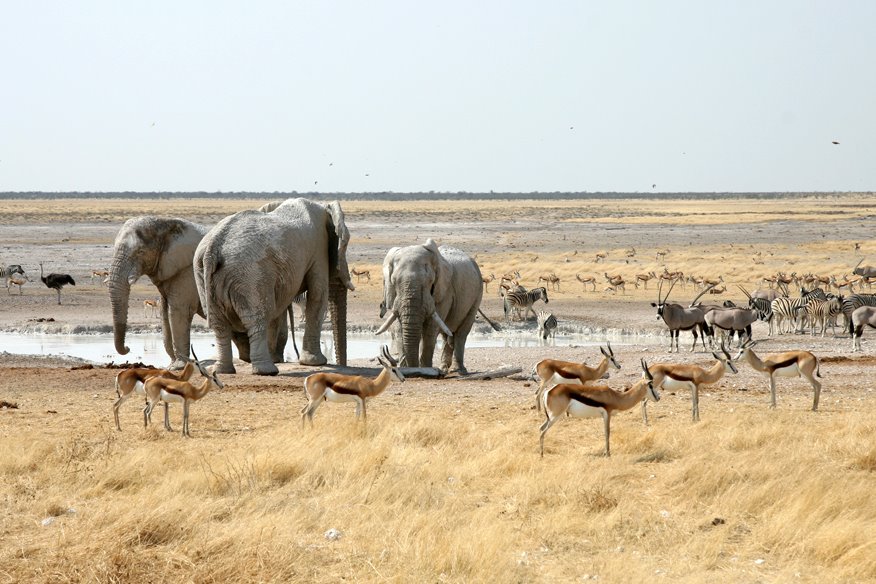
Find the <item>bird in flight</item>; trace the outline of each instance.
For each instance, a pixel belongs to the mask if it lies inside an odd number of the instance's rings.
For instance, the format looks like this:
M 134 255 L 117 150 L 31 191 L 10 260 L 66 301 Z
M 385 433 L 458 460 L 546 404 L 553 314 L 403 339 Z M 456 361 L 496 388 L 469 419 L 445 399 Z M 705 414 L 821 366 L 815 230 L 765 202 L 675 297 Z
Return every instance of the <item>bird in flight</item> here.
M 841 143 L 838 141 L 834 141 L 836 140 L 832 141 L 832 144 L 834 145 L 838 145 Z

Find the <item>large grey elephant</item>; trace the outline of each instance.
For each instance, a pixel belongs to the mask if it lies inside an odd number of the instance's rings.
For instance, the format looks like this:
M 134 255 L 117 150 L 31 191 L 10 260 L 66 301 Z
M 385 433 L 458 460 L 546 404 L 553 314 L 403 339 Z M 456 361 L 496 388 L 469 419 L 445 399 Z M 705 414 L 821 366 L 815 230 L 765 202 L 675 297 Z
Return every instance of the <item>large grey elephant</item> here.
M 324 365 L 327 361 L 320 348 L 320 331 L 329 305 L 331 310 L 337 364 L 346 365 L 346 313 L 347 291 L 353 289 L 346 258 L 346 250 L 350 237 L 340 205 L 336 202 L 323 204 L 301 198 L 269 203 L 256 211 L 243 211 L 224 219 L 205 236 L 196 250 L 194 260 L 195 280 L 208 323 L 216 335 L 218 354 L 217 370 L 221 373 L 234 373 L 230 342 L 236 336 L 247 347 L 254 374 L 273 375 L 279 373 L 274 363 L 282 352 L 287 310 L 296 296 L 306 291 L 305 328 L 299 362 L 306 365 Z
M 195 249 L 209 228 L 183 219 L 145 216 L 130 219 L 123 225 L 116 238 L 108 282 L 112 310 L 115 348 L 122 356 L 130 352 L 125 342 L 131 285 L 142 276 L 147 276 L 158 289 L 162 299 L 161 307 L 165 350 L 172 360 L 171 369 L 183 368 L 190 353 L 190 331 L 192 319 L 195 313 L 203 316 L 192 269 L 192 262 Z
M 441 332 L 444 344 L 441 367 L 448 372 L 453 364 L 462 374 L 466 373 L 464 362 L 465 342 L 472 327 L 482 299 L 483 287 L 481 274 L 477 263 L 461 250 L 446 246 L 439 247 L 431 238 L 424 244 L 390 249 L 383 263 L 385 320 L 378 332 L 382 333 L 398 320 L 397 326 L 393 330 L 394 353 L 403 355 L 405 366 L 431 367 L 438 333 Z

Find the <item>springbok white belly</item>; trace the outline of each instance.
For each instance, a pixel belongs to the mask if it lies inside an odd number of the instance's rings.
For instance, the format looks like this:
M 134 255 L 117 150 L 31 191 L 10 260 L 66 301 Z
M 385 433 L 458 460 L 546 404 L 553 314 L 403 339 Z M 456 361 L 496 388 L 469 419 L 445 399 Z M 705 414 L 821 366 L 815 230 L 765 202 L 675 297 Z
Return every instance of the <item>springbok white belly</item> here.
M 571 417 L 584 418 L 602 417 L 604 409 L 600 408 L 592 407 L 572 399 L 568 409 L 568 412 Z
M 797 362 L 782 368 L 778 368 L 774 370 L 774 375 L 781 377 L 800 377 L 800 372 Z
M 141 395 L 145 395 L 145 387 L 143 383 L 141 381 L 137 380 L 134 385 L 134 390 L 137 394 Z
M 327 401 L 335 403 L 353 402 L 357 402 L 357 396 L 353 395 L 354 394 L 339 393 L 327 388 L 324 396 Z
M 562 376 L 555 372 L 547 381 L 545 384 L 545 388 L 550 388 L 559 384 L 581 384 L 581 383 L 578 377 L 569 378 Z
M 160 399 L 165 402 L 170 403 L 182 403 L 185 401 L 183 397 L 179 395 L 172 393 L 167 392 L 164 390 L 160 390 Z
M 666 376 L 663 381 L 661 385 L 662 388 L 667 391 L 678 391 L 691 390 L 694 385 L 692 381 L 684 381 L 676 380 Z

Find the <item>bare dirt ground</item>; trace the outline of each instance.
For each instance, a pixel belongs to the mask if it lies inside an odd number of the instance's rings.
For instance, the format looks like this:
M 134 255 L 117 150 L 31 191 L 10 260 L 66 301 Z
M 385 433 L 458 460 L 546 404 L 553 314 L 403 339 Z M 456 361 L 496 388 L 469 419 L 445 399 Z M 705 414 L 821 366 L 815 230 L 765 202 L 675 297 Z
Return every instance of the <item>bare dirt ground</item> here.
M 513 549 L 469 557 L 458 547 L 466 536 L 444 543 L 441 562 L 398 541 L 376 547 L 350 542 L 324 550 L 321 534 L 331 523 L 311 518 L 303 524 L 313 533 L 288 535 L 301 550 L 302 562 L 314 545 L 324 571 L 271 569 L 250 557 L 258 544 L 243 537 L 248 569 L 209 571 L 193 559 L 194 550 L 174 551 L 179 535 L 145 545 L 141 540 L 125 543 L 131 555 L 90 561 L 96 550 L 53 536 L 39 521 L 57 515 L 41 501 L 53 479 L 39 478 L 40 456 L 86 474 L 63 481 L 65 492 L 51 491 L 49 498 L 65 508 L 76 505 L 79 517 L 59 517 L 70 535 L 87 529 L 82 516 L 91 506 L 99 469 L 140 450 L 146 440 L 185 456 L 177 436 L 140 428 L 140 406 L 126 404 L 122 411 L 123 434 L 112 429 L 113 369 L 71 370 L 71 360 L 16 354 L 15 347 L 0 347 L 0 438 L 23 448 L 25 443 L 41 444 L 43 454 L 17 454 L 0 467 L 7 512 L 0 514 L 0 582 L 253 579 L 286 581 L 336 580 L 339 576 L 365 580 L 485 581 L 578 580 L 600 573 L 607 582 L 656 575 L 701 582 L 713 578 L 747 581 L 844 581 L 876 578 L 872 537 L 869 545 L 850 536 L 828 554 L 814 553 L 807 544 L 792 552 L 781 547 L 790 542 L 757 517 L 766 507 L 752 507 L 748 515 L 718 503 L 721 493 L 698 500 L 698 511 L 650 495 L 654 513 L 673 503 L 692 515 L 660 544 L 645 544 L 644 528 L 613 517 L 614 533 L 605 543 L 598 540 L 598 526 L 570 527 L 562 547 L 530 523 L 539 501 L 502 538 Z M 533 288 L 542 273 L 554 272 L 562 278 L 547 307 L 561 322 L 561 330 L 630 331 L 642 335 L 665 335 L 650 303 L 657 298 L 654 282 L 637 290 L 631 283 L 622 295 L 605 292 L 605 274 L 621 274 L 630 283 L 637 274 L 666 269 L 723 278 L 728 292 L 706 300 L 745 300 L 734 284 L 757 288 L 761 278 L 779 271 L 843 276 L 865 255 L 876 256 L 876 243 L 871 239 L 876 196 L 783 199 L 779 201 L 512 201 L 404 202 L 357 201 L 343 204 L 353 238 L 348 252 L 351 265 L 372 272 L 350 297 L 350 327 L 372 330 L 379 326 L 380 267 L 387 248 L 423 242 L 428 236 L 476 255 L 484 275 L 497 275 L 484 297 L 485 312 L 500 323 L 503 318 L 497 283 L 502 273 L 520 271 L 522 284 Z M 0 201 L 0 264 L 22 263 L 31 279 L 21 295 L 0 293 L 0 329 L 50 332 L 110 331 L 109 298 L 90 270 L 108 268 L 113 239 L 122 221 L 142 213 L 181 216 L 211 225 L 228 213 L 261 205 L 261 200 Z M 534 385 L 522 376 L 489 381 L 413 380 L 391 388 L 369 410 L 369 432 L 351 439 L 367 448 L 398 442 L 390 427 L 430 418 L 441 451 L 459 423 L 467 435 L 505 426 L 513 433 L 514 456 L 525 455 L 534 465 L 520 472 L 538 474 Z M 779 392 L 780 427 L 803 431 L 812 421 L 826 432 L 854 420 L 861 440 L 821 470 L 854 473 L 856 486 L 875 488 L 871 423 L 857 416 L 876 407 L 873 349 L 865 334 L 864 354 L 851 354 L 849 338 L 829 334 L 824 338 L 793 334 L 766 338 L 766 325 L 755 324 L 762 353 L 804 348 L 818 354 L 825 387 L 818 415 L 808 412 L 813 393 L 803 380 L 782 380 Z M 284 440 L 296 440 L 303 377 L 314 370 L 284 363 L 277 378 L 252 377 L 244 364 L 237 376 L 226 376 L 226 390 L 192 407 L 194 443 L 211 444 L 231 457 L 238 444 L 270 443 L 279 427 Z M 634 450 L 642 458 L 669 451 L 680 466 L 700 457 L 689 446 L 667 446 L 690 430 L 690 396 L 668 394 L 650 409 L 654 427 L 646 442 L 637 415 L 626 414 L 617 421 L 612 463 L 634 465 Z M 750 419 L 769 425 L 767 381 L 745 364 L 701 395 L 701 413 L 711 432 L 738 426 L 743 434 L 717 440 L 726 445 L 744 439 Z M 466 354 L 469 371 L 486 371 L 504 365 L 524 367 L 549 357 L 594 363 L 600 355 L 593 349 L 549 347 L 470 348 Z M 602 424 L 582 420 L 559 425 L 548 438 L 548 461 L 573 469 L 582 456 L 589 469 L 602 448 Z M 638 361 L 686 362 L 707 366 L 714 362 L 707 351 L 667 353 L 668 336 L 660 344 L 631 344 L 615 348 L 624 367 L 609 381 L 615 387 L 632 384 L 640 375 Z M 566 501 L 569 512 L 603 511 L 591 496 L 616 502 L 654 473 L 635 471 L 630 487 L 619 474 L 603 477 L 603 495 L 589 495 L 583 510 Z M 721 512 L 733 526 L 724 539 L 710 534 L 711 548 L 693 549 L 678 563 L 662 558 L 703 534 L 699 523 Z M 129 322 L 133 330 L 157 328 L 157 319 L 143 318 L 142 300 L 157 296 L 145 278 L 133 288 Z M 47 271 L 69 273 L 77 280 L 61 297 L 40 284 L 38 261 Z M 352 413 L 338 406 L 324 406 L 318 424 L 338 431 L 348 427 Z M 583 537 L 592 555 L 573 565 L 565 557 Z M 470 511 L 495 506 L 472 492 L 459 493 Z M 696 294 L 690 285 L 671 292 L 674 300 L 686 303 Z M 584 289 L 574 275 L 597 276 L 597 290 Z M 510 324 L 516 335 L 534 334 L 535 323 Z M 872 510 L 857 516 L 864 531 L 874 526 Z M 64 571 L 65 553 L 80 559 L 74 571 Z M 869 561 L 843 564 L 856 554 L 873 552 Z M 835 451 L 808 434 L 826 458 Z M 369 359 L 350 364 L 374 372 Z M 107 487 L 108 492 L 126 493 L 133 486 Z M 91 446 L 77 452 L 71 436 Z M 505 502 L 495 509 L 497 517 L 512 508 Z M 594 262 L 596 251 L 608 253 L 605 262 Z M 690 347 L 690 333 L 682 333 L 682 347 Z M 691 439 L 713 439 L 701 429 Z M 751 563 L 764 555 L 767 566 Z

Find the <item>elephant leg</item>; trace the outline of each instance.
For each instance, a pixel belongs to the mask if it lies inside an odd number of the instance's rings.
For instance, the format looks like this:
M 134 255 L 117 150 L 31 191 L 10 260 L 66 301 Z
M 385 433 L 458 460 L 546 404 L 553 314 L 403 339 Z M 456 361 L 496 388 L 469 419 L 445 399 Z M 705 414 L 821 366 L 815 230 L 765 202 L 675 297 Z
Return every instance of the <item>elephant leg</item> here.
M 319 366 L 327 363 L 327 359 L 320 349 L 320 333 L 327 312 L 328 302 L 327 277 L 323 281 L 311 274 L 307 279 L 307 298 L 305 312 L 305 326 L 299 363 L 303 365 Z
M 217 351 L 217 361 L 215 367 L 216 373 L 229 374 L 235 374 L 236 370 L 233 364 L 233 358 L 231 346 L 232 334 L 230 330 L 223 324 L 214 323 L 213 327 L 215 335 Z
M 250 351 L 249 338 L 247 333 L 235 331 L 231 333 L 231 339 L 238 351 L 239 358 L 247 363 L 251 362 Z
M 168 313 L 170 324 L 171 338 L 174 351 L 174 360 L 169 368 L 172 370 L 178 370 L 184 368 L 189 359 L 190 353 L 190 343 L 191 321 L 194 313 L 186 307 L 180 307 L 172 305 L 168 309 Z
M 423 329 L 423 333 L 421 341 L 420 367 L 432 367 L 435 348 L 437 343 L 438 329 L 436 324 L 430 319 L 429 319 Z
M 175 354 L 173 342 L 173 336 L 169 313 L 167 298 L 162 296 L 161 310 L 162 320 L 162 334 L 164 347 L 168 356 L 172 361 L 175 360 Z
M 454 337 L 448 337 L 442 333 L 443 348 L 442 353 L 442 369 L 445 371 L 450 371 L 452 364 L 454 351 L 455 339 Z
M 285 347 L 288 340 L 289 330 L 287 318 L 287 312 L 285 309 L 279 318 L 272 324 L 273 332 L 269 332 L 271 340 L 273 338 L 273 345 L 271 349 L 272 356 L 274 363 L 281 363 L 285 362 Z
M 453 351 L 453 364 L 462 376 L 468 373 L 464 363 L 464 355 L 467 336 L 470 332 L 475 320 L 477 312 L 477 306 L 475 306 L 465 318 L 462 323 L 455 332 Z
M 271 353 L 268 339 L 270 331 L 270 323 L 267 327 L 262 320 L 257 323 L 244 323 L 249 333 L 249 338 L 252 373 L 256 375 L 277 375 L 279 371 L 271 357 Z

